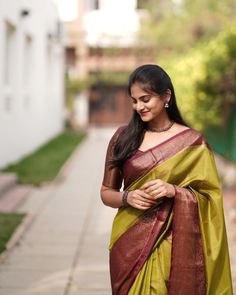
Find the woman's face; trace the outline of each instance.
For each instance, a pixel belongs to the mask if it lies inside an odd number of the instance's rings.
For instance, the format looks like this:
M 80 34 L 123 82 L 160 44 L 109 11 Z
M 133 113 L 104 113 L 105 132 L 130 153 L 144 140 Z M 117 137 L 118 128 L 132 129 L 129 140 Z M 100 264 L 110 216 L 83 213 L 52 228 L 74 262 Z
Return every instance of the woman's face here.
M 169 101 L 169 97 L 168 95 L 164 98 L 161 97 L 157 94 L 151 94 L 147 92 L 140 87 L 138 83 L 136 83 L 131 86 L 131 96 L 133 108 L 140 116 L 143 121 L 147 122 L 151 121 L 159 116 L 166 114 L 165 103 Z

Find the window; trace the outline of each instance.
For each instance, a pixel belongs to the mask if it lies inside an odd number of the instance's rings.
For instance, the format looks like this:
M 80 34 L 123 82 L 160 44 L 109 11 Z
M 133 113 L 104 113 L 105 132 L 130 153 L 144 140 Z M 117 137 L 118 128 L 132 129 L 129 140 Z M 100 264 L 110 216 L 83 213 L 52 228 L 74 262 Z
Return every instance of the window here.
M 89 11 L 90 10 L 98 10 L 100 9 L 99 0 L 90 0 L 87 2 L 86 0 L 87 5 L 86 5 Z
M 31 84 L 32 78 L 32 71 L 33 67 L 32 62 L 32 40 L 31 36 L 27 35 L 25 35 L 24 38 L 24 50 L 23 55 L 24 53 L 23 68 L 23 82 L 22 80 L 23 86 L 23 93 L 24 91 L 23 102 L 25 107 L 28 107 L 30 103 Z
M 46 69 L 47 77 L 46 81 L 47 85 L 47 98 L 51 99 L 52 91 L 52 89 L 54 85 L 52 84 L 53 82 L 53 48 L 53 44 L 49 41 L 47 45 L 47 60 Z
M 13 97 L 13 91 L 15 82 L 16 74 L 15 76 L 16 70 L 16 65 L 17 67 L 16 58 L 17 51 L 16 48 L 16 30 L 14 26 L 8 22 L 5 22 L 5 38 L 4 59 L 4 70 L 3 77 L 4 87 L 4 100 L 5 110 L 9 111 L 12 109 Z
M 99 0 L 94 0 L 94 9 L 97 10 L 99 9 Z

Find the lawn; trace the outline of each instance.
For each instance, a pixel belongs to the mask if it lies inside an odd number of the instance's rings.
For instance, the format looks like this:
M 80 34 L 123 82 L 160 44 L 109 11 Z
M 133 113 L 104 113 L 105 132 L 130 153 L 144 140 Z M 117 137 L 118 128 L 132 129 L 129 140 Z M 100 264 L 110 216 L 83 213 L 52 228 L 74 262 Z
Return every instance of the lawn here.
M 63 165 L 78 145 L 85 137 L 85 133 L 72 131 L 65 131 L 42 146 L 34 152 L 13 165 L 7 167 L 0 171 L 7 172 L 15 172 L 18 176 L 18 182 L 22 184 L 28 184 L 39 185 L 44 182 L 52 181 L 57 175 Z M 0 253 L 5 250 L 8 241 L 16 228 L 21 222 L 25 214 L 9 213 L 0 213 Z
M 4 251 L 6 249 L 6 245 L 8 241 L 18 225 L 20 224 L 25 215 L 26 214 L 10 213 L 0 213 L 0 253 Z
M 44 182 L 48 182 L 53 180 L 57 175 L 63 165 L 73 151 L 77 146 L 85 137 L 85 133 L 78 132 L 72 131 L 66 131 L 54 138 L 46 144 L 41 147 L 33 153 L 24 158 L 19 162 L 9 166 L 2 170 L 4 172 L 13 172 L 17 174 L 19 178 L 19 183 L 24 184 L 28 184 L 39 185 Z

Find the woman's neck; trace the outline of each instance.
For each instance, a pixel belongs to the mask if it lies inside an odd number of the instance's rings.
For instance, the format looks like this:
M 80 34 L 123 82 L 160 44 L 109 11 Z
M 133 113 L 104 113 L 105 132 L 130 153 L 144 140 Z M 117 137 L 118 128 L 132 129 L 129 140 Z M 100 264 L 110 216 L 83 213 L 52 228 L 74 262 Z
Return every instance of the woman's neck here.
M 169 125 L 171 121 L 169 117 L 167 115 L 162 117 L 161 116 L 149 122 L 148 121 L 148 126 L 150 129 L 154 128 L 161 129 L 159 128 L 164 128 Z

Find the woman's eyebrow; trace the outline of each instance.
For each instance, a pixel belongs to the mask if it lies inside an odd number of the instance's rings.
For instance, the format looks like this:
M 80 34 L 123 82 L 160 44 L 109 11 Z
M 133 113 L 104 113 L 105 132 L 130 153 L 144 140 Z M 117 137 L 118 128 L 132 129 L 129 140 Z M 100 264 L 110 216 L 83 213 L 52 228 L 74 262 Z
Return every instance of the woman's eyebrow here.
M 136 99 L 139 100 L 145 98 L 147 96 L 149 96 L 149 94 L 145 94 L 137 98 L 130 96 L 132 99 Z

